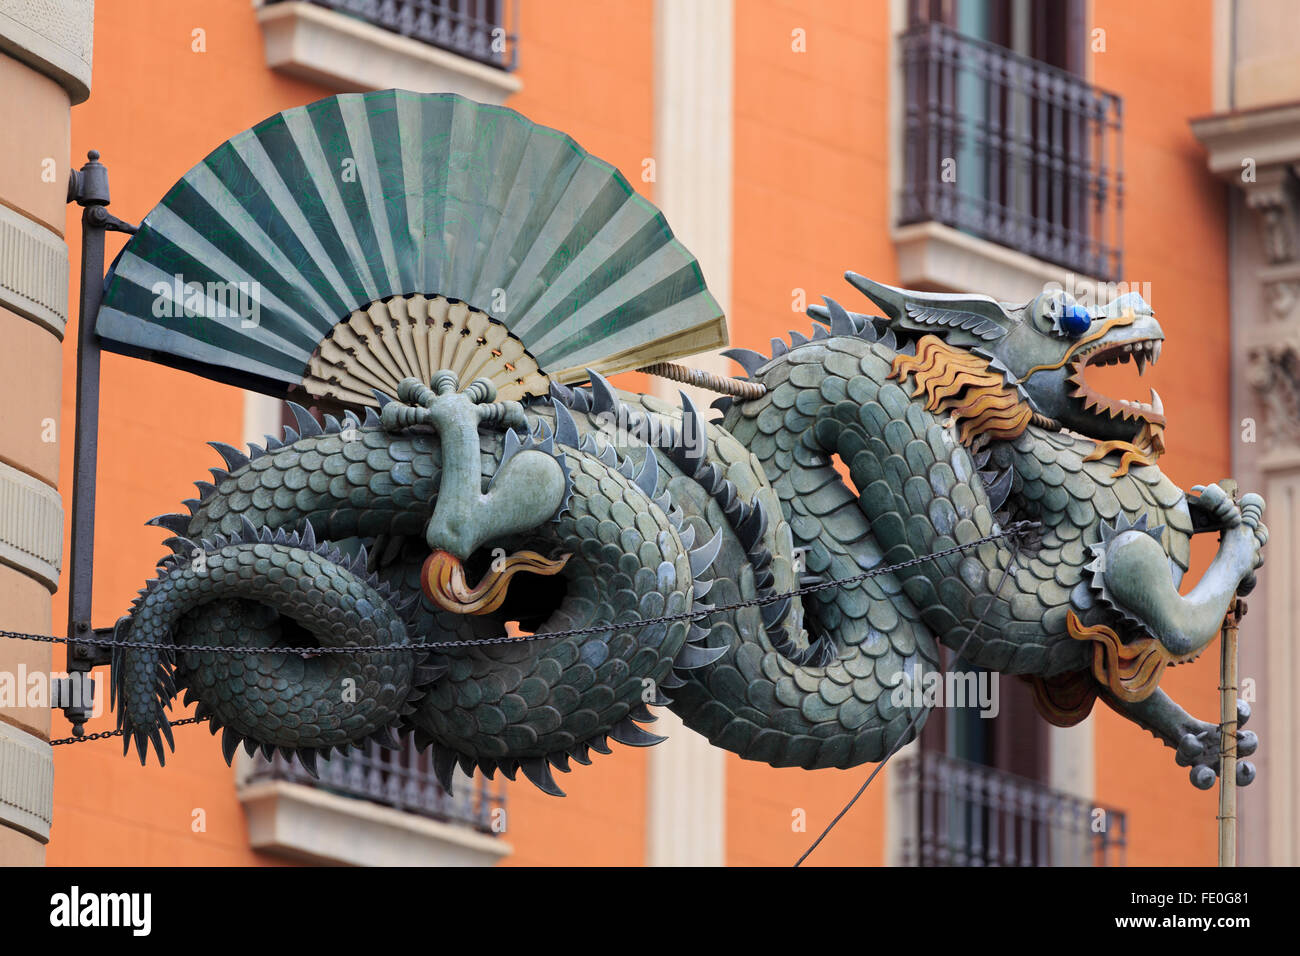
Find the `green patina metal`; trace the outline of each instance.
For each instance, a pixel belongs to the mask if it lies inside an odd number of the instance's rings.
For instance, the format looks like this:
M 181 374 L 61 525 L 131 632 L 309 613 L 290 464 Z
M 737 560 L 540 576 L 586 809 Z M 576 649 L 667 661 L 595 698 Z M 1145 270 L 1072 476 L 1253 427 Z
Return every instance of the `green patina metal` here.
M 1036 679 L 1038 688 L 1083 687 L 1075 718 L 1098 696 L 1175 749 L 1198 787 L 1214 783 L 1218 726 L 1191 717 L 1153 684 L 1138 689 L 1094 662 L 1102 631 L 1164 667 L 1208 646 L 1237 590 L 1249 588 L 1266 536 L 1258 495 L 1235 502 L 1213 484 L 1190 499 L 1157 469 L 1165 419 L 1160 404 L 1120 403 L 1095 393 L 1082 377 L 1088 363 L 1156 359 L 1164 336 L 1149 307 L 1134 295 L 1091 313 L 1060 292 L 1015 308 L 981 296 L 944 296 L 898 290 L 849 275 L 886 315 L 852 314 L 829 300 L 812 335 L 773 341 L 774 353 L 732 352 L 765 395 L 716 403 L 723 417 L 708 423 L 685 395 L 680 406 L 616 390 L 593 368 L 588 389 L 551 382 L 551 394 L 498 403 L 490 379 L 463 384 L 450 372 L 403 383 L 381 405 L 319 420 L 297 407 L 298 427 L 245 453 L 217 443 L 225 462 L 183 513 L 154 519 L 173 532 L 170 555 L 117 629 L 121 641 L 269 648 L 354 646 L 356 654 L 311 656 L 117 648 L 112 672 L 119 724 L 145 760 L 150 741 L 162 760 L 169 702 L 181 691 L 222 731 L 228 760 L 239 745 L 296 754 L 310 767 L 326 751 L 412 729 L 448 786 L 453 768 L 524 775 L 548 792 L 559 793 L 551 772 L 608 751 L 608 740 L 639 746 L 660 740 L 640 727 L 663 704 L 719 747 L 777 766 L 846 767 L 880 759 L 924 720 L 911 688 L 940 667 L 939 645 L 962 646 L 971 664 Z M 574 309 L 588 330 L 619 316 L 604 355 L 579 334 L 561 366 L 664 340 L 686 308 L 702 308 L 698 268 L 671 243 L 631 253 L 594 286 L 563 278 L 560 260 L 581 262 L 591 243 L 606 242 L 602 262 L 629 246 L 598 238 L 619 217 L 618 203 L 598 212 L 602 188 L 583 189 L 576 208 L 541 181 L 533 199 L 583 243 L 557 245 L 529 286 L 529 321 L 501 317 L 549 369 L 547 339 L 530 336 Z M 454 294 L 483 309 L 502 274 L 528 259 L 537 231 L 517 233 L 509 263 L 478 262 L 470 285 L 449 284 L 450 266 L 498 245 L 459 188 L 443 171 L 438 202 L 462 207 L 463 230 L 440 236 L 437 249 L 407 249 L 409 217 L 432 206 L 406 197 L 383 235 L 294 263 L 324 309 L 288 359 L 246 365 L 256 375 L 295 383 L 315 341 L 385 290 L 365 275 L 410 274 L 392 294 Z M 484 174 L 472 191 L 490 192 L 522 154 L 501 138 L 529 139 L 515 114 L 496 110 L 476 128 L 457 104 L 392 93 L 340 101 L 256 130 L 215 153 L 252 170 L 312 162 L 300 139 L 263 161 L 255 148 L 326 117 L 352 151 L 361 133 L 393 121 L 403 163 L 421 152 L 399 126 L 404 110 L 429 125 L 439 109 Z M 493 549 L 569 558 L 557 576 L 518 575 L 501 607 L 484 614 L 452 614 L 422 593 L 422 567 L 432 551 L 449 551 L 473 575 L 489 575 Z M 176 250 L 154 244 L 173 227 L 161 213 L 122 253 L 137 277 L 108 288 L 106 333 L 143 342 L 154 323 L 132 298 Z M 223 339 L 163 341 L 171 361 L 240 364 L 240 337 L 226 325 Z M 997 588 L 1015 553 L 1004 541 L 928 561 L 924 556 L 987 536 L 1022 518 L 1042 523 Z M 1195 531 L 1222 531 L 1217 557 L 1187 597 L 1177 592 Z M 905 569 L 778 601 L 772 596 L 918 558 Z M 466 646 L 502 635 L 510 621 L 552 639 Z M 341 299 L 319 262 L 337 253 L 350 296 Z M 258 355 L 278 334 L 275 322 L 244 334 Z M 605 295 L 619 272 L 637 277 L 625 299 Z M 269 277 L 279 260 L 269 253 L 243 270 Z M 281 274 L 282 302 L 310 297 Z M 663 221 L 642 206 L 632 236 Z M 549 159 L 558 177 L 586 155 Z M 364 103 L 393 105 L 358 126 Z M 652 619 L 716 608 L 696 621 Z M 1241 733 L 1237 752 L 1253 752 L 1254 735 Z M 373 227 L 377 196 L 366 197 L 366 223 Z M 329 188 L 312 179 L 326 216 Z M 217 195 L 202 173 L 186 180 Z M 372 185 L 398 171 L 381 163 Z M 537 218 L 526 202 L 513 215 Z

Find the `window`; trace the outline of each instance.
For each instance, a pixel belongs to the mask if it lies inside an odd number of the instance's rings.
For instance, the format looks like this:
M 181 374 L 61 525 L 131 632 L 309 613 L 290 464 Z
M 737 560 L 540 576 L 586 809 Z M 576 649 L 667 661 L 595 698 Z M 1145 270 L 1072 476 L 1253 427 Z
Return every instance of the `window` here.
M 953 667 L 966 690 L 955 698 L 967 704 L 956 708 L 945 687 L 945 706 L 933 708 L 922 731 L 918 750 L 899 761 L 903 823 L 899 846 L 904 866 L 1103 866 L 1124 864 L 1126 843 L 1126 814 L 1050 787 L 1048 725 L 1036 712 L 1029 684 L 1014 677 L 992 673 L 959 661 Z M 980 714 L 996 701 L 996 716 Z
M 1120 235 L 1122 194 L 1120 98 L 1091 86 L 1083 78 L 1086 36 L 1080 0 L 1054 4 L 1032 4 L 1006 0 L 912 0 L 907 31 L 900 37 L 904 98 L 904 160 L 899 225 L 934 221 L 1093 278 L 1114 281 L 1122 270 Z
M 899 841 L 903 866 L 1124 866 L 1126 845 L 1126 815 L 1121 811 L 1053 789 L 1035 781 L 938 752 L 922 749 L 899 762 L 902 827 Z

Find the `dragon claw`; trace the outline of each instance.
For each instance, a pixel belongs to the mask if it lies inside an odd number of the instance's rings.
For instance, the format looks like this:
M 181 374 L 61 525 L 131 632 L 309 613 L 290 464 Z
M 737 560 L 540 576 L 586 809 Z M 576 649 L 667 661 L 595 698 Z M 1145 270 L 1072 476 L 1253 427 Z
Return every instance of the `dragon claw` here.
M 1209 515 L 1217 523 L 1229 527 L 1235 527 L 1241 520 L 1238 505 L 1224 489 L 1216 483 L 1206 486 L 1194 485 L 1191 490 L 1199 497 L 1189 499 L 1189 504 L 1194 504 Z
M 1251 731 L 1243 731 L 1238 733 L 1237 738 L 1237 752 L 1239 757 L 1250 756 L 1254 754 L 1258 746 L 1258 739 L 1256 734 Z
M 465 393 L 471 402 L 478 405 L 494 402 L 496 398 L 497 392 L 495 385 L 491 380 L 484 378 L 474 380 L 466 389 Z
M 1193 786 L 1201 790 L 1207 790 L 1212 788 L 1217 778 L 1217 774 L 1212 767 L 1204 765 L 1197 765 L 1192 768 L 1189 775 Z
M 397 395 L 398 400 L 409 405 L 427 407 L 434 395 L 434 391 L 427 385 L 415 377 L 408 377 L 401 380 L 398 386 Z
M 382 427 L 387 431 L 396 431 L 419 424 L 428 424 L 431 420 L 431 415 L 428 409 L 394 401 L 384 406 L 381 416 Z

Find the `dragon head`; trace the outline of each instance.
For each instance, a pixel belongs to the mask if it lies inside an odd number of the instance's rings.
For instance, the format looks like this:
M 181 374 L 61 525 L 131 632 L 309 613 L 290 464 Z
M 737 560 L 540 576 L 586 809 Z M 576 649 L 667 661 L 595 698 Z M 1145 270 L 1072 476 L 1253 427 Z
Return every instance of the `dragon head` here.
M 850 272 L 846 278 L 884 310 L 892 325 L 915 336 L 935 335 L 950 347 L 979 355 L 1038 416 L 1099 442 L 1126 443 L 1159 451 L 1165 420 L 1159 397 L 1152 388 L 1150 403 L 1103 396 L 1087 382 L 1086 368 L 1134 361 L 1140 374 L 1158 359 L 1164 335 L 1149 305 L 1136 293 L 1123 294 L 1101 309 L 1087 310 L 1064 290 L 1045 291 L 1021 307 L 998 302 L 988 296 L 910 291 L 884 285 Z

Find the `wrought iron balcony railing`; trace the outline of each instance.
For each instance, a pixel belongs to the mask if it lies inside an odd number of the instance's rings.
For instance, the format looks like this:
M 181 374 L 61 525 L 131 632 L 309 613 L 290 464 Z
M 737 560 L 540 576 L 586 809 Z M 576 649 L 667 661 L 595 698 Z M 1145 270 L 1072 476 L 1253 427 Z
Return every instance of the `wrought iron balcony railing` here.
M 901 774 L 903 814 L 900 845 L 905 866 L 1124 866 L 1126 843 L 1126 816 L 1122 811 L 1097 805 L 1032 781 L 992 768 L 925 751 L 898 761 L 897 772 Z
M 505 71 L 514 71 L 517 66 L 517 38 L 515 25 L 518 21 L 516 0 L 306 0 L 311 3 L 358 19 L 384 29 L 455 53 Z M 268 4 L 284 2 L 289 0 L 263 0 Z
M 1121 225 L 1123 178 L 1121 162 L 1122 99 L 1098 89 L 1067 72 L 990 43 L 966 37 L 941 24 L 929 22 L 900 36 L 904 74 L 905 160 L 899 224 L 934 221 L 1103 281 L 1117 281 L 1122 270 Z
M 493 811 L 505 807 L 504 785 L 499 778 L 490 782 L 480 775 L 472 779 L 459 775 L 452 795 L 442 788 L 433 771 L 430 751 L 417 752 L 409 737 L 403 738 L 404 748 L 397 750 L 384 750 L 374 743 L 368 744 L 364 751 L 317 761 L 318 778 L 313 778 L 295 761 L 287 760 L 278 753 L 268 760 L 259 751 L 253 759 L 247 782 L 278 780 L 303 784 L 346 797 L 366 800 L 420 816 L 470 827 L 495 837 L 502 828 L 493 828 Z

